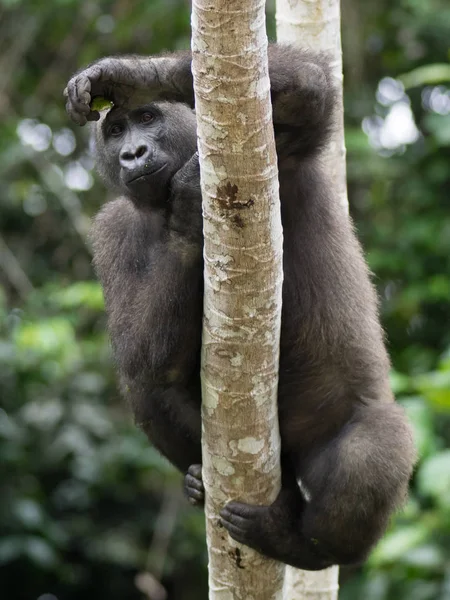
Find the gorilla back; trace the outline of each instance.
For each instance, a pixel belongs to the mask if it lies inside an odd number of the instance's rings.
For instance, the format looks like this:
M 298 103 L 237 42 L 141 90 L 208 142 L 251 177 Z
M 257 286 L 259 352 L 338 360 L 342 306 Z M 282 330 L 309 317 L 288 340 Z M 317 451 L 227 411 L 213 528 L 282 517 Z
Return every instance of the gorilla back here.
M 221 521 L 233 538 L 279 560 L 302 569 L 320 569 L 333 564 L 347 564 L 362 561 L 383 532 L 394 509 L 403 503 L 415 456 L 410 430 L 401 408 L 395 404 L 388 381 L 389 363 L 378 318 L 377 301 L 361 251 L 348 216 L 341 210 L 334 190 L 320 164 L 320 154 L 333 127 L 334 90 L 325 57 L 273 44 L 269 49 L 269 67 L 279 168 L 281 205 L 284 234 L 284 279 L 278 403 L 282 448 L 282 490 L 273 505 L 264 507 L 230 501 L 221 512 Z M 95 219 L 93 230 L 94 262 L 105 292 L 109 329 L 121 380 L 137 420 L 160 451 L 185 474 L 185 488 L 192 503 L 202 504 L 199 373 L 202 305 L 202 226 L 195 121 L 189 56 L 185 54 L 162 57 L 104 58 L 72 78 L 67 89 L 69 115 L 81 124 L 100 116 L 89 109 L 90 96 L 103 95 L 114 101 L 116 106 L 97 127 L 97 151 L 100 173 L 124 196 L 106 205 Z M 132 110 L 125 105 L 139 87 L 157 100 Z

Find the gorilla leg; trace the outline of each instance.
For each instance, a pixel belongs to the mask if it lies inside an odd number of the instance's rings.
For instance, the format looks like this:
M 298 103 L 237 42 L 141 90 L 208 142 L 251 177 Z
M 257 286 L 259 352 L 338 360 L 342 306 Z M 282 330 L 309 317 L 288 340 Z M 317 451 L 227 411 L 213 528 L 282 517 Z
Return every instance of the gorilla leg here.
M 392 511 L 402 503 L 406 494 L 414 450 L 412 439 L 401 408 L 394 404 L 381 404 L 375 407 L 359 407 L 351 420 L 337 436 L 326 444 L 318 447 L 294 466 L 296 477 L 300 482 L 305 495 L 302 499 L 295 477 L 289 474 L 283 476 L 283 487 L 276 501 L 270 506 L 254 506 L 232 501 L 221 512 L 222 523 L 234 539 L 252 547 L 270 557 L 302 569 L 317 570 L 335 564 L 347 564 L 358 563 L 365 559 L 372 546 L 382 534 Z

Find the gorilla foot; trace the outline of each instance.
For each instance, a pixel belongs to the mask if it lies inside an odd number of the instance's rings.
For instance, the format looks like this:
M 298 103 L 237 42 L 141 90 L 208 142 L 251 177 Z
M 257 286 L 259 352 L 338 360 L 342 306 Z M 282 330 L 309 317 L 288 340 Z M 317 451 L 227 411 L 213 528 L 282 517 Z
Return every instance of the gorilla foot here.
M 221 523 L 227 530 L 232 538 L 257 550 L 262 551 L 261 536 L 262 532 L 263 522 L 269 515 L 269 507 L 256 506 L 235 502 L 230 502 L 220 511 L 220 519 Z
M 321 570 L 330 566 L 334 562 L 327 557 L 319 555 L 314 547 L 304 538 L 299 530 L 299 523 L 290 520 L 287 513 L 279 510 L 273 506 L 257 506 L 236 502 L 230 502 L 220 511 L 221 523 L 233 539 L 254 549 L 264 555 L 284 563 L 306 570 Z

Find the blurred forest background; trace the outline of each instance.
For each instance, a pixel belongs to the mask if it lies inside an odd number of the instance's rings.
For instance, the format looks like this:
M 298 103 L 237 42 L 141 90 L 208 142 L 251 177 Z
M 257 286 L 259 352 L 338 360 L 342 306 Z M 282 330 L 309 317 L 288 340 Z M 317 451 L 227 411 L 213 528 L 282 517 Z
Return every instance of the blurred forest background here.
M 0 527 L 0 596 L 6 600 L 151 599 L 151 575 L 163 582 L 170 600 L 206 600 L 206 556 L 202 514 L 191 508 L 182 497 L 180 476 L 153 450 L 133 424 L 117 392 L 107 338 L 101 292 L 94 278 L 86 236 L 91 218 L 108 196 L 94 173 L 87 128 L 76 128 L 65 115 L 62 90 L 73 71 L 104 55 L 129 52 L 147 54 L 190 46 L 190 2 L 183 0 L 0 0 L 0 284 L 0 442 L 1 462 Z M 446 0 L 342 0 L 342 16 L 345 74 L 345 99 L 350 207 L 378 286 L 393 365 L 392 383 L 413 422 L 420 453 L 410 500 L 364 567 L 341 570 L 341 600 L 450 600 L 450 584 L 450 6 Z M 275 38 L 273 5 L 267 7 L 270 38 Z

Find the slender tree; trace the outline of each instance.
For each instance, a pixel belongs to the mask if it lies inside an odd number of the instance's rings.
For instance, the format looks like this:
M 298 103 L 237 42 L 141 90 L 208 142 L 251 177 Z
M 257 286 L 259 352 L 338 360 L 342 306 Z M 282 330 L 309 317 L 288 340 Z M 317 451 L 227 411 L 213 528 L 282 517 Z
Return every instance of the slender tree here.
M 291 44 L 321 52 L 327 52 L 330 56 L 335 83 L 340 92 L 337 96 L 339 104 L 336 111 L 338 121 L 332 140 L 326 153 L 327 166 L 331 177 L 338 187 L 341 206 L 336 206 L 336 210 L 347 210 L 348 204 L 346 182 L 345 150 L 343 116 L 342 83 L 342 56 L 340 26 L 340 0 L 276 0 L 277 42 Z M 287 567 L 283 596 L 285 600 L 335 600 L 338 595 L 338 567 L 334 567 L 318 572 L 302 571 Z
M 204 220 L 205 291 L 202 363 L 203 477 L 206 493 L 205 508 L 209 557 L 210 599 L 247 599 L 267 600 L 281 597 L 284 567 L 233 541 L 219 524 L 218 513 L 227 501 L 234 499 L 256 504 L 272 503 L 280 487 L 277 393 L 282 281 L 282 238 L 276 153 L 273 132 L 268 71 L 264 0 L 197 0 L 193 3 L 192 24 L 193 71 L 197 114 Z

